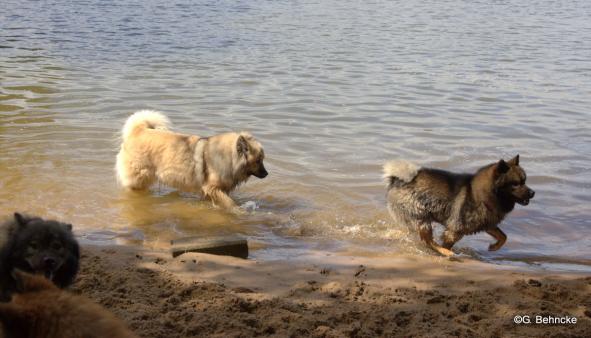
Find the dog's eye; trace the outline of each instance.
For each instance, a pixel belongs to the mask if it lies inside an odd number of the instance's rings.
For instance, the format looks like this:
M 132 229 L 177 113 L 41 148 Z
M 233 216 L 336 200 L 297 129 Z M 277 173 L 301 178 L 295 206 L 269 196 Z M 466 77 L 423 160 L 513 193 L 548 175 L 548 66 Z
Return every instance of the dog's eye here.
M 56 250 L 60 250 L 62 247 L 61 243 L 57 242 L 53 242 L 51 245 L 52 249 Z
M 514 183 L 511 185 L 515 188 L 519 187 L 520 185 L 521 187 L 521 183 Z

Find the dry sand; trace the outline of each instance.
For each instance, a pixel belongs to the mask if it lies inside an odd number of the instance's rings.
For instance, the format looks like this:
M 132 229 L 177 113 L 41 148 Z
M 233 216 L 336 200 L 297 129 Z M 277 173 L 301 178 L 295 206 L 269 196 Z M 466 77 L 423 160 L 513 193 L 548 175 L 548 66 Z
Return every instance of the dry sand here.
M 457 262 L 433 257 L 394 256 L 380 258 L 312 255 L 303 262 L 284 261 L 260 262 L 229 257 L 190 253 L 174 258 L 166 251 L 153 251 L 138 247 L 117 246 L 107 247 L 85 246 L 83 250 L 81 272 L 72 290 L 87 296 L 106 307 L 128 323 L 129 327 L 143 337 L 241 337 L 264 336 L 293 337 L 372 337 L 376 336 L 435 337 L 525 337 L 591 337 L 591 277 L 573 275 L 501 269 L 493 265 L 472 261 Z M 577 317 L 578 323 L 570 325 L 517 325 L 512 320 L 517 315 L 544 315 Z

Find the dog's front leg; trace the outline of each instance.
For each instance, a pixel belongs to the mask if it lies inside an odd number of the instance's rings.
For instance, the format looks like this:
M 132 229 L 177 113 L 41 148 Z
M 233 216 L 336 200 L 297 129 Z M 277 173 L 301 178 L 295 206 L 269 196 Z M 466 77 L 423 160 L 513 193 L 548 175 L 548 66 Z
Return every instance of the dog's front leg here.
M 462 239 L 463 235 L 456 232 L 454 232 L 448 229 L 446 229 L 441 236 L 442 246 L 443 247 L 447 249 L 451 249 L 455 244 L 457 242 Z
M 497 251 L 505 244 L 507 237 L 506 235 L 500 228 L 496 227 L 495 228 L 488 230 L 486 230 L 486 232 L 497 240 L 497 242 L 493 244 L 489 245 L 489 251 Z
M 239 208 L 233 200 L 228 194 L 221 190 L 217 189 L 211 189 L 206 194 L 212 201 L 215 206 L 224 208 L 224 209 L 232 211 L 238 210 Z
M 419 233 L 420 237 L 428 246 L 442 255 L 448 257 L 450 257 L 454 255 L 453 251 L 450 250 L 439 245 L 434 241 L 433 237 L 433 233 L 432 229 L 431 224 L 425 223 L 419 224 Z

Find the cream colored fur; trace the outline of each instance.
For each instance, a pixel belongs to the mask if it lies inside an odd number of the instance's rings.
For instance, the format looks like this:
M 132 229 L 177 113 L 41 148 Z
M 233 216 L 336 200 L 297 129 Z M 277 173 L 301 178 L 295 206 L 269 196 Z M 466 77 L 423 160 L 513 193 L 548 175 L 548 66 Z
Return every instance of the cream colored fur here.
M 228 195 L 235 187 L 247 180 L 252 173 L 256 171 L 257 162 L 262 168 L 263 148 L 250 133 L 226 133 L 207 138 L 177 133 L 169 130 L 170 123 L 167 117 L 156 111 L 143 110 L 135 113 L 128 118 L 122 130 L 123 139 L 116 163 L 117 179 L 121 186 L 134 190 L 145 190 L 158 181 L 163 184 L 183 191 L 199 193 L 210 199 L 217 205 L 227 208 L 237 207 Z M 247 145 L 247 153 L 240 153 L 237 146 L 241 138 Z

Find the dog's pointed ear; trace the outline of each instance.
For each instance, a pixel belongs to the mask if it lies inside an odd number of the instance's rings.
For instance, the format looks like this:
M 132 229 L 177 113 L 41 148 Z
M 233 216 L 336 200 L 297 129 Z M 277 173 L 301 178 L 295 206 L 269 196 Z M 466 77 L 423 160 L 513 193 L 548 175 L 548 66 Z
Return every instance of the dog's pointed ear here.
M 28 220 L 21 214 L 17 212 L 15 212 L 14 215 L 15 220 L 18 226 L 24 226 L 27 224 Z
M 518 153 L 515 157 L 508 161 L 509 164 L 511 165 L 518 166 L 519 164 L 519 155 Z
M 72 224 L 64 224 L 64 226 L 68 232 L 69 230 L 71 233 L 73 228 Z
M 503 174 L 509 171 L 510 168 L 508 164 L 502 158 L 496 165 L 495 172 L 498 174 Z
M 248 150 L 249 152 L 248 146 L 249 148 L 248 143 L 244 136 L 240 135 L 238 138 L 236 146 L 237 146 L 237 151 L 239 155 L 242 155 L 247 154 Z

